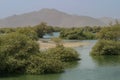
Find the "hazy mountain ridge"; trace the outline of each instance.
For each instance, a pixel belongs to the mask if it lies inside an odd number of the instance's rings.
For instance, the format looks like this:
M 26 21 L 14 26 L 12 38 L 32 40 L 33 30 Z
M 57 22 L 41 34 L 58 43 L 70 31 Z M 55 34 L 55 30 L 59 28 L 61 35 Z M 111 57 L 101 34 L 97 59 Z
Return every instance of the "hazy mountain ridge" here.
M 100 20 L 106 24 L 107 25 L 111 24 L 115 24 L 117 19 L 118 23 L 119 21 L 120 23 L 120 19 L 110 18 L 112 17 L 103 17 L 98 19 Z
M 19 15 L 15 15 L 2 19 L 0 19 L 0 27 L 16 27 L 27 26 L 31 25 L 30 26 L 36 25 L 42 22 L 45 22 L 49 24 L 50 25 L 54 26 L 67 27 L 73 27 L 88 26 L 105 26 L 107 23 L 104 21 L 106 20 L 94 18 L 86 16 L 81 16 L 68 14 L 54 9 L 43 9 L 39 11 L 36 11 L 32 12 Z

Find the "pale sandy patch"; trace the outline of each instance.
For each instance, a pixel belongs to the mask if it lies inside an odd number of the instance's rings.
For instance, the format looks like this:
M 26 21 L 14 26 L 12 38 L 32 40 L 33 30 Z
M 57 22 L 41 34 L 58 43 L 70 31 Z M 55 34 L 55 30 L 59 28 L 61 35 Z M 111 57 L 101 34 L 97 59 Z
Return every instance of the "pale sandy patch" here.
M 45 42 L 39 40 L 38 42 L 39 44 L 40 49 L 45 49 L 54 48 L 56 46 L 54 42 L 51 41 Z M 88 45 L 90 44 L 87 42 L 63 42 L 64 47 L 74 47 L 72 48 L 76 47 Z

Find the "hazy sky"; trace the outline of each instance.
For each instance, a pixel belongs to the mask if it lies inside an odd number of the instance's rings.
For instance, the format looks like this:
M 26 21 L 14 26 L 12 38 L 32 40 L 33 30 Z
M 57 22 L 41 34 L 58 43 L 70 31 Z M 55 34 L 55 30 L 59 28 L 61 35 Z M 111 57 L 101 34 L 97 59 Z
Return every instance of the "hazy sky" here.
M 85 16 L 98 17 L 111 17 L 118 18 L 116 17 L 120 18 L 120 0 L 0 0 L 0 18 L 6 17 L 9 16 L 16 14 L 20 14 L 39 10 L 43 8 L 54 8 L 59 10 L 65 12 L 72 14 L 85 15 Z

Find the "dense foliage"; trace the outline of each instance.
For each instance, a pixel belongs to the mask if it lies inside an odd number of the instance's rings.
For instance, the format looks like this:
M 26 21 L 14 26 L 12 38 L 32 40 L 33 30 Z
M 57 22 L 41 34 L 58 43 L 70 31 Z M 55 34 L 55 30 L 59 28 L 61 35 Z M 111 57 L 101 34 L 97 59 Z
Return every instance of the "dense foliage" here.
M 37 34 L 38 37 L 41 38 L 42 38 L 45 33 L 52 33 L 54 30 L 52 26 L 48 26 L 47 24 L 43 22 L 44 23 L 42 23 L 38 25 L 34 26 L 34 29 Z
M 65 47 L 61 45 L 62 46 L 57 46 L 54 48 L 48 49 L 46 53 L 49 55 L 52 55 L 48 57 L 51 57 L 57 59 L 58 59 L 63 62 L 76 61 L 80 59 L 78 54 L 74 49 L 70 48 L 65 48 Z
M 61 28 L 50 26 L 49 26 L 45 23 L 43 22 L 39 24 L 31 27 L 31 26 L 24 27 L 10 28 L 0 28 L 0 34 L 5 34 L 15 32 L 17 32 L 28 36 L 32 39 L 37 40 L 38 38 L 42 38 L 43 36 L 44 35 L 48 33 L 57 32 L 55 31 L 60 31 L 61 29 Z
M 0 62 L 1 60 L 0 67 L 0 73 L 25 73 L 38 74 L 49 73 L 53 73 L 62 72 L 64 68 L 64 66 L 62 62 L 60 60 L 52 58 L 48 58 L 48 56 L 39 51 L 39 45 L 35 42 L 37 41 L 34 41 L 27 36 L 19 33 L 11 33 L 7 34 L 0 36 Z M 45 57 L 46 55 L 46 59 Z
M 32 27 L 24 27 L 22 28 L 16 28 L 16 32 L 22 34 L 26 35 L 27 36 L 33 40 L 38 40 L 38 38 L 37 34 Z
M 113 26 L 103 28 L 98 34 L 98 36 L 99 40 L 93 48 L 91 54 L 94 55 L 120 55 L 120 24 L 114 24 L 116 25 L 111 25 Z
M 11 33 L 7 34 L 0 36 L 0 59 L 1 63 L 0 64 L 0 72 L 9 72 L 7 73 L 12 72 L 25 72 L 25 68 L 27 64 L 27 60 L 28 61 L 30 56 L 35 54 L 39 52 L 39 48 L 37 43 L 29 38 L 29 37 L 26 36 L 18 33 Z
M 111 40 L 115 40 L 116 41 L 120 39 L 120 24 L 117 24 L 113 25 L 109 27 L 105 27 L 98 33 L 97 37 L 100 39 Z
M 0 69 L 0 73 L 22 73 L 35 74 L 39 74 L 54 73 L 63 72 L 64 70 L 64 62 L 71 61 L 75 61 L 79 59 L 76 51 L 70 48 L 66 48 L 59 44 L 60 45 L 57 45 L 59 41 L 58 40 L 60 39 L 55 39 L 53 40 L 57 42 L 56 43 L 57 47 L 50 49 L 46 51 L 40 51 L 39 46 L 36 40 L 36 35 L 34 31 L 35 30 L 30 30 L 33 28 L 17 28 L 14 32 L 6 33 L 0 35 Z
M 88 27 L 74 28 L 70 28 L 62 29 L 60 33 L 60 37 L 66 39 L 70 39 L 81 40 L 92 39 L 96 39 L 96 33 L 100 31 L 101 29 L 101 27 L 90 27 L 86 26 Z
M 115 42 L 117 41 L 107 40 L 100 40 L 100 42 L 99 40 L 93 48 L 91 53 L 93 54 L 91 55 L 120 55 L 120 41 Z
M 0 34 L 4 34 L 8 33 L 15 32 L 15 29 L 13 28 L 0 28 Z
M 35 55 L 30 57 L 29 62 L 28 60 L 29 66 L 27 66 L 26 71 L 26 73 L 31 74 L 42 74 L 55 73 L 59 73 L 64 71 L 64 63 L 57 59 L 49 58 L 48 54 L 47 56 L 45 52 L 45 54 L 40 53 L 42 54 Z

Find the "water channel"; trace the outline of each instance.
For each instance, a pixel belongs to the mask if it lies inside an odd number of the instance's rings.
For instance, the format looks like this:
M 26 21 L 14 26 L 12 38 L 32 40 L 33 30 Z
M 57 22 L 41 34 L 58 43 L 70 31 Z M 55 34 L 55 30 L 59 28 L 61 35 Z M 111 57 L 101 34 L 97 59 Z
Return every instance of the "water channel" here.
M 65 71 L 65 72 L 57 74 L 53 74 L 39 75 L 0 75 L 0 80 L 120 80 L 120 57 L 115 56 L 111 56 L 103 57 L 102 56 L 98 57 L 93 57 L 89 55 L 89 54 L 91 50 L 91 49 L 96 42 L 95 40 L 87 40 L 83 42 L 87 42 L 91 43 L 89 45 L 75 48 L 78 52 L 79 53 L 82 60 L 78 61 L 79 62 L 74 62 L 70 63 L 69 69 L 68 67 Z

